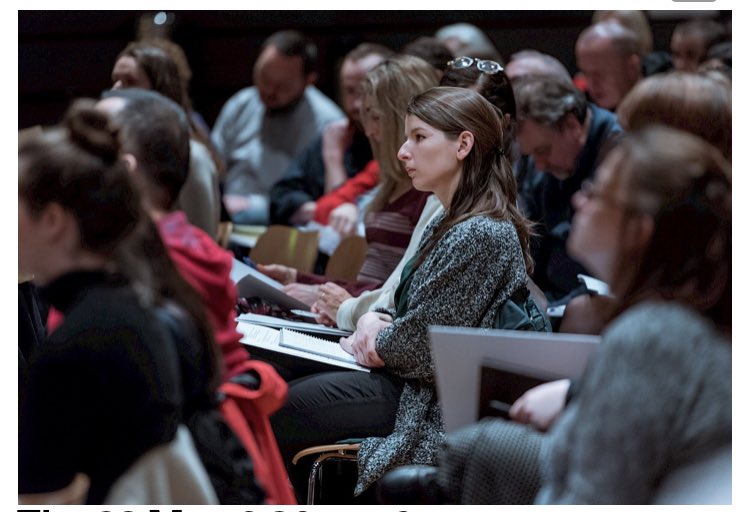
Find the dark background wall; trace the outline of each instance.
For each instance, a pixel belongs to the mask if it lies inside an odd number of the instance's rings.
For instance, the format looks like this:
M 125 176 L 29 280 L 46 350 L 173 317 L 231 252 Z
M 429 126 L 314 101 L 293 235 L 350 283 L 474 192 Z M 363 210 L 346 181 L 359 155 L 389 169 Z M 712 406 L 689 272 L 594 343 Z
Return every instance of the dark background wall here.
M 504 58 L 521 49 L 534 48 L 558 57 L 572 73 L 575 69 L 573 48 L 577 36 L 590 22 L 593 11 L 183 11 L 173 11 L 169 28 L 172 39 L 184 48 L 193 71 L 191 93 L 195 109 L 211 124 L 225 101 L 236 91 L 252 83 L 252 67 L 262 40 L 277 30 L 292 28 L 303 31 L 318 44 L 320 55 L 320 79 L 317 86 L 334 98 L 336 66 L 345 53 L 362 41 L 379 42 L 397 50 L 419 35 L 432 35 L 440 26 L 460 22 L 474 23 L 488 34 Z M 154 13 L 136 11 L 19 11 L 19 128 L 56 122 L 72 99 L 83 96 L 94 97 L 111 85 L 110 74 L 117 55 L 137 34 L 140 20 L 145 14 L 150 21 Z M 650 11 L 655 50 L 668 50 L 670 37 L 675 24 L 691 16 L 696 12 Z M 731 12 L 712 12 L 713 17 L 725 20 L 731 16 Z

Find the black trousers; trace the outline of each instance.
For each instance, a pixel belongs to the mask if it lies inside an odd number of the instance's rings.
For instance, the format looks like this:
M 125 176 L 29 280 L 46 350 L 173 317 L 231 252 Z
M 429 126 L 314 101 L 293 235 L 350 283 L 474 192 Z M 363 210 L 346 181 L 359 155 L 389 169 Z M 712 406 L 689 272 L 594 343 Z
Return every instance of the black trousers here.
M 346 439 L 389 435 L 393 430 L 396 412 L 403 385 L 402 379 L 384 371 L 361 372 L 357 371 L 342 371 L 312 374 L 289 382 L 289 395 L 286 405 L 271 417 L 271 422 L 281 454 L 287 466 L 291 479 L 300 500 L 306 491 L 306 472 L 308 467 L 292 467 L 291 460 L 298 451 L 317 445 L 334 443 Z
M 396 411 L 403 386 L 401 379 L 385 371 L 362 372 L 358 371 L 340 371 L 314 374 L 289 382 L 289 396 L 286 404 L 271 417 L 271 423 L 283 458 L 288 464 L 298 451 L 315 445 L 328 444 L 345 439 L 389 435 L 393 430 Z

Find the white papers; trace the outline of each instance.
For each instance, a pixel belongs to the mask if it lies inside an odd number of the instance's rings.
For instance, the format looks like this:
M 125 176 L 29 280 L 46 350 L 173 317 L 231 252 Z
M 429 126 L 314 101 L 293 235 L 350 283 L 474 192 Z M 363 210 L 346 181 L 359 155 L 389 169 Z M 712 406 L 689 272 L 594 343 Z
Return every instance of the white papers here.
M 356 359 L 350 354 L 345 351 L 338 342 L 330 341 L 325 340 L 294 331 L 283 329 L 280 332 L 279 345 L 289 347 L 323 356 L 330 357 L 338 360 L 356 363 Z
M 280 331 L 269 327 L 247 322 L 238 322 L 237 330 L 244 336 L 240 342 L 250 347 L 255 347 L 273 353 L 285 355 L 309 360 L 340 368 L 369 372 L 370 370 L 350 360 L 339 359 L 325 355 L 321 355 L 310 350 L 302 350 L 289 346 L 281 345 L 280 341 L 283 335 L 288 339 L 294 334 L 305 335 L 292 331 L 284 330 Z M 322 343 L 327 343 L 336 347 L 346 354 L 337 343 L 318 340 Z
M 271 300 L 284 307 L 291 309 L 298 309 L 309 311 L 309 306 L 298 300 L 286 294 L 283 290 L 283 285 L 255 269 L 243 263 L 234 258 L 230 275 L 237 287 L 239 297 L 250 297 L 257 296 L 262 298 Z
M 593 277 L 587 275 L 581 274 L 577 274 L 578 281 L 584 284 L 589 292 L 600 295 L 612 297 L 614 296 L 610 292 L 609 286 L 604 282 Z
M 280 329 L 285 328 L 311 334 L 318 334 L 332 336 L 342 336 L 346 337 L 353 334 L 349 331 L 329 327 L 319 324 L 304 322 L 300 322 L 282 319 L 271 316 L 246 313 L 238 316 L 237 319 L 240 323 L 248 322 L 273 328 Z

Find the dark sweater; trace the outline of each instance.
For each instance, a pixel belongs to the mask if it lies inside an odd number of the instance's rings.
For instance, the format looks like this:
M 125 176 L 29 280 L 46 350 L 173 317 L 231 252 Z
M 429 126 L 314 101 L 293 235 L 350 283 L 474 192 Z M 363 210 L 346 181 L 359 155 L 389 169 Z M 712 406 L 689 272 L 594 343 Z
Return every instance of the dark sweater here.
M 573 194 L 579 190 L 583 181 L 592 178 L 596 168 L 608 151 L 613 146 L 622 130 L 614 114 L 589 104 L 592 117 L 587 139 L 578 157 L 575 170 L 570 177 L 562 181 L 549 174 L 537 169 L 533 157 L 521 158 L 515 171 L 522 181 L 519 186 L 524 212 L 529 219 L 537 223 L 536 230 L 539 236 L 532 239 L 531 244 L 532 257 L 535 263 L 534 281 L 547 295 L 550 300 L 557 300 L 578 287 L 577 273 L 591 274 L 585 268 L 567 254 L 566 244 L 574 211 L 571 202 Z
M 289 224 L 289 219 L 304 202 L 313 201 L 324 195 L 325 175 L 325 167 L 322 155 L 322 136 L 318 136 L 300 157 L 293 161 L 285 173 L 284 177 L 272 187 L 269 195 L 271 224 Z M 361 171 L 372 158 L 371 148 L 368 140 L 364 133 L 356 131 L 351 144 L 344 153 L 344 167 L 349 178 Z
M 49 302 L 64 314 L 65 320 L 31 362 L 25 391 L 19 413 L 19 494 L 47 492 L 66 487 L 78 471 L 92 478 L 87 503 L 102 503 L 112 484 L 136 458 L 154 446 L 172 440 L 179 422 L 182 399 L 180 373 L 175 347 L 150 311 L 140 305 L 135 294 L 123 278 L 99 272 L 75 272 L 60 277 L 41 290 Z

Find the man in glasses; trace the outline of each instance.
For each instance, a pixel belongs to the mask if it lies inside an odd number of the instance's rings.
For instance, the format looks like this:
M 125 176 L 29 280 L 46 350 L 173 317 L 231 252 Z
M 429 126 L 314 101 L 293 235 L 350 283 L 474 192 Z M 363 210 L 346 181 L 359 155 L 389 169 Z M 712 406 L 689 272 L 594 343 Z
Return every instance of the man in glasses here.
M 582 92 L 573 85 L 572 81 L 553 76 L 531 76 L 513 81 L 519 127 L 518 140 L 522 154 L 529 156 L 519 161 L 519 174 L 534 178 L 523 191 L 522 205 L 528 218 L 538 223 L 537 231 L 540 236 L 532 240 L 532 253 L 535 263 L 534 281 L 544 291 L 551 303 L 565 302 L 580 291 L 577 277 L 578 273 L 589 274 L 581 265 L 567 255 L 566 246 L 573 210 L 570 202 L 573 194 L 580 189 L 584 180 L 591 178 L 598 163 L 612 146 L 622 130 L 614 114 L 587 102 Z

